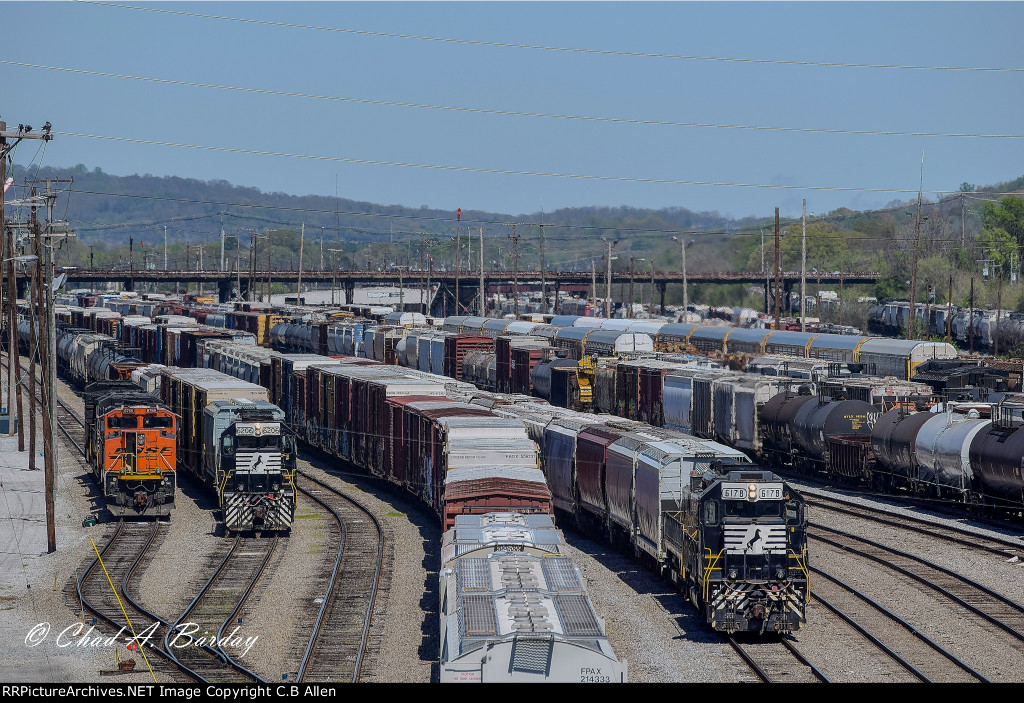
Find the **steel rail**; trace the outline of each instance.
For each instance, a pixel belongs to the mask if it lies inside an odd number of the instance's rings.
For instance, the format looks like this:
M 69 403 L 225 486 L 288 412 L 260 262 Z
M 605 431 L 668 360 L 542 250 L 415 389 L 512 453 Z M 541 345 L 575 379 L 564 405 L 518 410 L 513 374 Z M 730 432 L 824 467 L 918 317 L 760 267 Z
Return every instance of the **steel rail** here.
M 813 538 L 847 551 L 860 555 L 906 576 L 937 591 L 961 605 L 976 615 L 1006 632 L 1018 640 L 1024 641 L 1024 633 L 957 595 L 943 586 L 892 561 L 829 538 L 814 534 Z M 929 561 L 857 536 L 810 522 L 809 527 L 837 534 L 922 565 L 935 570 L 948 577 L 976 589 L 994 600 L 1015 610 L 1024 615 L 1024 607 L 999 593 L 967 577 Z
M 383 527 L 371 511 L 354 499 L 331 486 L 301 471 L 296 471 L 300 476 L 335 495 L 355 507 L 369 518 L 375 527 L 378 536 L 377 543 L 377 553 L 370 592 L 364 613 L 359 645 L 351 681 L 358 681 L 371 623 L 373 609 L 376 599 L 383 559 Z M 346 544 L 347 533 L 340 515 L 322 500 L 308 491 L 300 487 L 303 492 L 313 500 L 326 508 L 337 519 L 342 530 L 342 541 L 332 574 L 328 593 L 324 597 L 314 630 L 299 668 L 297 679 L 301 681 L 308 667 L 329 601 L 329 596 L 333 592 L 338 571 Z
M 867 603 L 890 619 L 898 623 L 917 638 L 939 653 L 974 678 L 982 682 L 991 683 L 989 679 L 969 665 L 961 660 L 904 619 L 851 585 L 846 583 L 837 577 L 817 567 L 811 567 L 811 570 L 838 585 L 853 595 Z M 814 597 L 826 607 L 835 612 L 834 607 L 819 595 L 815 593 Z

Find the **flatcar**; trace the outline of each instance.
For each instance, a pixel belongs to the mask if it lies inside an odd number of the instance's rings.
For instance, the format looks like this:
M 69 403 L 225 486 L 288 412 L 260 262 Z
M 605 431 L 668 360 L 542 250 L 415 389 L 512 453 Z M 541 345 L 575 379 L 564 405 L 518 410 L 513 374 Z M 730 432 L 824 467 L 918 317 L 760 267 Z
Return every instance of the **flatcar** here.
M 85 388 L 86 456 L 94 476 L 104 495 L 108 509 L 116 517 L 138 516 L 159 517 L 169 516 L 174 506 L 176 475 L 177 420 L 174 415 L 155 395 L 143 392 L 132 382 L 122 380 L 93 383 Z

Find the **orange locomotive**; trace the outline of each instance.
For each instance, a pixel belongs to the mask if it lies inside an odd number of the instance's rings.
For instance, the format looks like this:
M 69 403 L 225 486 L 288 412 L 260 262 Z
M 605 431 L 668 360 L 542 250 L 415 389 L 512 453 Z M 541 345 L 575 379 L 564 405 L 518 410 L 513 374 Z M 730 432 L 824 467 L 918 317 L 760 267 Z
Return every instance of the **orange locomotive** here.
M 106 500 L 108 509 L 116 517 L 135 516 L 158 517 L 169 516 L 174 504 L 176 474 L 177 418 L 156 396 L 142 391 L 131 381 L 118 380 L 93 383 L 85 388 L 86 455 Z

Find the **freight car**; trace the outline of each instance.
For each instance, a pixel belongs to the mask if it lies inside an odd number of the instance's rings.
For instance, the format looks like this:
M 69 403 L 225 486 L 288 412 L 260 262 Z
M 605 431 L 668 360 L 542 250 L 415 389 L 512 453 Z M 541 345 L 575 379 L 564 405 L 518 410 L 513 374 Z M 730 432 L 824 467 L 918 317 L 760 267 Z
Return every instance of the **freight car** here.
M 715 571 L 713 563 L 697 569 L 696 555 L 707 560 L 706 547 L 685 552 L 685 534 L 665 522 L 679 519 L 685 510 L 710 510 L 690 505 L 693 470 L 712 486 L 712 474 L 741 467 L 749 482 L 761 483 L 766 477 L 742 453 L 719 444 L 633 422 L 575 412 L 538 403 L 535 399 L 482 392 L 466 382 L 360 359 L 320 357 L 320 364 L 306 356 L 272 353 L 271 367 L 279 368 L 281 378 L 269 380 L 273 398 L 285 409 L 288 422 L 308 444 L 363 468 L 414 494 L 435 511 L 446 528 L 454 527 L 461 516 L 510 511 L 521 515 L 550 514 L 555 504 L 585 525 L 593 519 L 609 537 L 624 543 L 679 584 L 691 584 L 708 621 L 717 629 L 789 632 L 802 626 L 806 599 L 806 553 L 799 521 L 789 525 L 783 559 L 777 551 L 749 545 L 745 558 L 764 575 L 771 564 L 772 597 L 753 586 L 754 572 Z M 766 525 L 760 535 L 774 534 L 791 513 L 802 516 L 799 496 L 787 489 L 783 497 L 794 505 L 790 511 L 764 508 L 770 514 L 738 517 L 736 523 Z M 696 514 L 694 519 L 712 529 L 700 538 L 709 549 L 716 529 L 719 548 L 711 557 L 716 565 L 741 561 L 726 551 L 726 519 L 716 517 L 712 523 Z M 577 456 L 578 437 L 601 436 L 601 460 L 585 483 Z M 215 357 L 230 358 L 229 344 L 221 344 Z M 780 559 L 787 567 L 782 581 L 775 577 Z M 769 498 L 757 492 L 754 501 Z
M 93 383 L 86 387 L 84 394 L 86 437 L 86 457 L 95 478 L 102 491 L 111 514 L 117 517 L 138 516 L 169 517 L 175 499 L 177 427 L 175 416 L 155 395 L 143 392 L 131 381 L 120 380 Z
M 557 508 L 566 512 L 587 534 L 604 534 L 610 542 L 628 547 L 643 561 L 670 579 L 695 605 L 711 628 L 725 632 L 791 632 L 804 625 L 808 591 L 807 574 L 806 520 L 800 495 L 779 477 L 751 463 L 743 453 L 711 441 L 634 422 L 611 421 L 606 417 L 572 413 L 553 418 L 547 426 L 543 448 L 544 466 Z
M 604 320 L 582 317 L 556 316 L 551 323 L 561 330 L 554 333 L 556 343 L 560 335 L 564 342 L 555 345 L 571 349 L 570 354 L 577 358 L 590 353 L 579 350 L 591 332 L 608 334 L 620 326 L 639 338 L 647 334 L 652 340 L 654 352 L 686 352 L 694 348 L 706 352 L 719 352 L 727 354 L 772 354 L 846 362 L 875 364 L 878 372 L 905 380 L 910 378 L 919 364 L 931 359 L 956 359 L 957 351 L 951 344 L 916 340 L 883 339 L 863 336 L 797 332 L 785 330 L 750 329 L 723 325 L 719 326 L 684 323 L 661 323 L 644 321 Z M 486 318 L 454 318 L 450 324 L 447 318 L 443 327 L 472 333 L 475 328 L 482 327 Z M 542 334 L 546 326 L 531 328 L 529 335 Z
M 485 515 L 459 516 L 443 538 L 439 582 L 440 604 L 440 681 L 492 683 L 574 682 L 595 683 L 627 682 L 627 663 L 616 658 L 586 591 L 582 575 L 572 560 L 562 535 L 549 515 L 525 515 L 518 513 L 493 513 Z

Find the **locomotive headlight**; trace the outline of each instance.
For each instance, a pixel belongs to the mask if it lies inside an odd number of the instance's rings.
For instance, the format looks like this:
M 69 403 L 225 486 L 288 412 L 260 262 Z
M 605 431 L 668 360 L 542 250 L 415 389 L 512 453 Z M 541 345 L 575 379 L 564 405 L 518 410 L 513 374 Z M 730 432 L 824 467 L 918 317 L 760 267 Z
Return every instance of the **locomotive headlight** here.
M 748 498 L 752 500 L 757 498 L 758 493 L 757 492 L 757 484 L 752 483 L 748 485 Z
M 728 578 L 731 580 L 736 580 L 738 577 L 738 572 L 736 568 L 730 568 L 728 572 Z
M 777 580 L 781 581 L 785 579 L 786 575 L 786 571 L 783 567 L 776 568 L 775 576 Z

